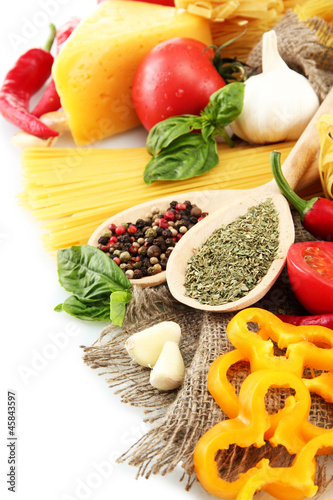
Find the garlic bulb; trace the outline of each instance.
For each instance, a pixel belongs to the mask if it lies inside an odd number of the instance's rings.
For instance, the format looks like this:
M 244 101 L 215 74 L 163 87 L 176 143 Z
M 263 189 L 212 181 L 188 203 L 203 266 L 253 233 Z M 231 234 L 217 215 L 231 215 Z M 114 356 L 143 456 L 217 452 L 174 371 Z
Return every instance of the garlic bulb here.
M 150 374 L 150 381 L 151 385 L 160 390 L 163 391 L 173 390 L 181 385 L 183 381 L 185 373 L 185 368 L 182 356 L 177 343 L 168 340 L 164 345 L 160 355 L 155 365 Z
M 131 335 L 125 342 L 125 348 L 132 359 L 142 366 L 149 367 L 154 366 L 158 359 L 166 341 L 172 341 L 178 344 L 181 336 L 181 328 L 176 322 L 170 321 L 164 321 L 144 330 Z
M 241 113 L 238 117 L 230 126 L 234 134 L 250 143 L 264 144 L 298 139 L 319 106 L 319 99 L 308 80 L 303 76 L 289 68 L 278 53 L 276 32 L 272 30 L 263 34 L 262 68 L 263 73 L 250 77 L 246 82 L 243 108 Z

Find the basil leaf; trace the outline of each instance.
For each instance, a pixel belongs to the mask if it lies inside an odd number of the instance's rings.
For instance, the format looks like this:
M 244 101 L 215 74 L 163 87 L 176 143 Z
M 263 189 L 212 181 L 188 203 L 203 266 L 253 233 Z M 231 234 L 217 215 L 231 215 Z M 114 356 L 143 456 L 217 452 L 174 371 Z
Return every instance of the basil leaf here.
M 181 180 L 200 175 L 208 171 L 217 165 L 219 161 L 216 142 L 210 137 L 206 142 L 200 133 L 192 133 L 174 140 L 171 144 L 150 160 L 145 169 L 144 174 L 144 180 L 147 185 L 157 180 Z
M 109 315 L 113 324 L 120 326 L 122 325 L 125 314 L 127 304 L 129 303 L 132 297 L 131 291 L 116 291 L 111 294 L 110 301 Z
M 59 304 L 54 308 L 54 311 L 59 312 L 63 311 L 62 310 L 62 304 L 63 303 Z
M 153 156 L 159 153 L 161 149 L 165 148 L 173 141 L 177 138 L 190 132 L 195 129 L 200 129 L 202 124 L 202 119 L 194 115 L 186 114 L 179 116 L 171 117 L 156 124 L 150 131 L 147 138 L 146 146 L 147 152 Z
M 100 250 L 94 247 L 87 245 L 83 245 L 59 250 L 57 254 L 59 282 L 66 290 L 73 293 L 78 297 L 91 300 L 98 300 L 108 298 L 111 292 L 130 288 L 130 283 L 128 279 L 122 271 L 113 261 Z
M 244 97 L 245 84 L 242 82 L 233 82 L 223 87 L 211 95 L 208 105 L 206 106 L 201 115 L 203 119 L 216 127 L 224 127 L 228 125 L 238 117 L 242 110 Z
M 205 141 L 208 141 L 208 138 L 213 134 L 216 129 L 214 125 L 213 124 L 205 123 L 204 124 L 201 130 L 201 132 L 202 136 Z
M 88 301 L 82 300 L 74 295 L 70 295 L 61 306 L 61 309 L 72 316 L 83 320 L 94 321 L 110 321 L 110 300 L 108 299 L 97 301 Z

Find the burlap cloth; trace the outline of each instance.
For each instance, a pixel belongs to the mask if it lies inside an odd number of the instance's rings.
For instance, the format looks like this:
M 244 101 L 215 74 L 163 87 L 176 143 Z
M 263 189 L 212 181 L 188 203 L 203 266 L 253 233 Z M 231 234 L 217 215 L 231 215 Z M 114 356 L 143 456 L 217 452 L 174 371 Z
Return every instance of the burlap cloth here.
M 304 75 L 309 80 L 321 101 L 325 98 L 333 84 L 333 26 L 320 18 L 314 17 L 310 18 L 305 21 L 300 21 L 296 13 L 288 11 L 274 27 L 277 35 L 278 49 L 281 56 L 290 68 Z M 261 41 L 253 48 L 246 62 L 252 67 L 257 68 L 257 74 L 262 71 L 261 63 L 262 59 L 262 43 Z
M 143 289 L 134 286 L 134 298 L 128 309 L 121 331 L 116 331 L 112 325 L 103 330 L 99 339 L 94 345 L 84 348 L 84 362 L 106 378 L 107 383 L 119 394 L 123 402 L 144 408 L 147 415 L 146 421 L 151 423 L 151 429 L 119 459 L 137 467 L 137 476 L 148 476 L 158 473 L 164 475 L 172 471 L 180 464 L 183 468 L 188 490 L 196 479 L 193 466 L 193 451 L 198 440 L 207 430 L 226 417 L 210 395 L 206 385 L 208 368 L 217 357 L 233 348 L 226 335 L 226 326 L 234 313 L 208 313 L 190 308 L 175 301 L 164 284 L 158 287 Z M 168 393 L 161 393 L 149 384 L 150 370 L 139 366 L 131 360 L 124 348 L 125 340 L 133 333 L 164 320 L 173 320 L 180 324 L 182 332 L 180 347 L 186 366 L 185 380 L 178 390 Z M 238 474 L 259 461 L 264 456 L 268 457 L 277 465 L 288 465 L 292 458 L 281 447 L 273 448 L 268 444 L 260 449 L 253 447 L 244 449 L 234 446 L 220 453 L 219 462 L 224 479 L 234 480 Z M 297 302 L 289 285 L 286 269 L 265 297 L 254 305 L 275 313 L 302 314 L 306 313 Z M 313 396 L 310 417 L 311 423 L 330 429 L 333 425 L 333 407 L 318 396 Z M 282 390 L 269 392 L 266 397 L 266 409 L 272 413 L 282 407 L 286 395 Z M 246 363 L 236 367 L 227 375 L 238 390 L 248 372 L 248 367 Z M 326 477 L 327 456 L 318 460 L 317 484 L 320 488 L 319 494 L 332 478 Z M 301 226 L 298 215 L 293 214 L 297 241 L 314 240 Z

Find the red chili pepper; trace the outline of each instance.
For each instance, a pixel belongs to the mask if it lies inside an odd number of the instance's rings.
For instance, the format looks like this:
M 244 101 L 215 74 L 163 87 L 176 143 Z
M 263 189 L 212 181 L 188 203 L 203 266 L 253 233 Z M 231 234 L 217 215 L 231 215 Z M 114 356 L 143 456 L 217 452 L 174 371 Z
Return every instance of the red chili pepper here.
M 317 197 L 308 200 L 304 200 L 301 198 L 291 189 L 282 173 L 280 162 L 280 153 L 275 151 L 271 153 L 271 165 L 274 177 L 277 184 L 283 194 L 299 213 L 301 217 L 302 224 L 307 231 L 315 237 L 322 240 L 333 241 L 333 202 L 325 198 Z
M 49 52 L 51 48 L 55 34 L 55 27 L 51 24 L 51 34 L 44 49 L 30 49 L 20 57 L 13 68 L 9 71 L 1 88 L 0 93 L 0 112 L 6 119 L 23 130 L 40 138 L 45 138 L 58 136 L 59 134 L 45 125 L 41 120 L 29 113 L 28 108 L 30 99 L 43 85 L 50 75 L 53 62 L 53 57 Z
M 39 117 L 46 113 L 56 111 L 61 107 L 61 101 L 59 96 L 53 79 L 51 79 L 43 95 L 35 107 L 31 112 L 34 116 Z M 80 20 L 79 18 L 73 17 L 66 23 L 57 30 L 56 36 L 57 48 L 56 53 L 58 54 L 62 46 L 72 33 L 76 26 L 79 24 Z
M 298 300 L 309 313 L 315 315 L 333 313 L 333 242 L 321 241 L 295 243 L 289 248 L 287 256 L 287 266 L 290 283 L 293 290 Z
M 323 314 L 304 316 L 276 314 L 276 316 L 284 322 L 297 326 L 304 325 L 310 325 L 323 326 L 328 328 L 333 329 L 333 313 L 328 314 Z

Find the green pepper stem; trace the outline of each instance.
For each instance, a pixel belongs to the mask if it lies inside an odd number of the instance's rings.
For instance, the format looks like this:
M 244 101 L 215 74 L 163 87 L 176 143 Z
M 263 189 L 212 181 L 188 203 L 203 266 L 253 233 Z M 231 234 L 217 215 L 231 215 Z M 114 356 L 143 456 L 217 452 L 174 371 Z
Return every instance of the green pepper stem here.
M 56 28 L 54 24 L 50 24 L 50 33 L 46 43 L 44 47 L 44 50 L 50 52 L 51 49 L 56 35 Z
M 315 202 L 319 198 L 313 198 L 309 200 L 304 200 L 297 195 L 290 187 L 282 172 L 280 161 L 281 153 L 274 151 L 271 153 L 270 160 L 271 166 L 273 173 L 274 178 L 279 188 L 282 193 L 292 205 L 299 213 L 302 221 L 307 213 L 312 207 Z

